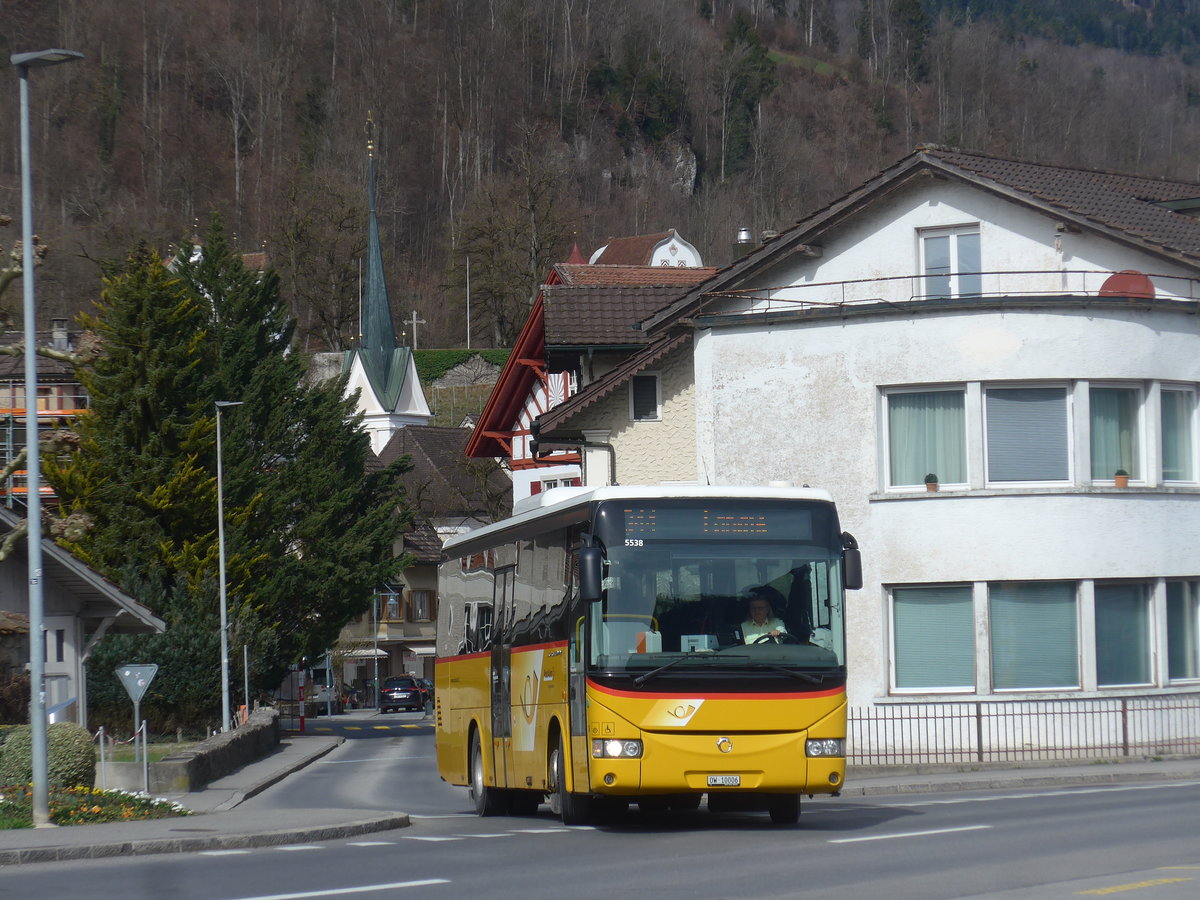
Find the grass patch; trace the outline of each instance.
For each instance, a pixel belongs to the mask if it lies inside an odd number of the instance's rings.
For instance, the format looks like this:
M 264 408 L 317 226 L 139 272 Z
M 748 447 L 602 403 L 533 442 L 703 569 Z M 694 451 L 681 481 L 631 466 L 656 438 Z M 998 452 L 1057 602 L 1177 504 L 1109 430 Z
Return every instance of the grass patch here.
M 49 804 L 50 821 L 59 826 L 169 818 L 190 815 L 190 811 L 172 801 L 116 790 L 107 791 L 83 786 L 71 788 L 50 787 Z M 32 785 L 7 785 L 0 788 L 0 830 L 32 827 Z
M 150 743 L 148 750 L 148 758 L 151 763 L 159 762 L 165 758 L 184 751 L 194 746 L 194 742 L 173 743 Z M 134 746 L 130 743 L 111 746 L 105 750 L 106 760 L 110 762 L 133 762 L 141 760 L 135 758 Z M 97 750 L 97 765 L 99 765 L 99 754 Z

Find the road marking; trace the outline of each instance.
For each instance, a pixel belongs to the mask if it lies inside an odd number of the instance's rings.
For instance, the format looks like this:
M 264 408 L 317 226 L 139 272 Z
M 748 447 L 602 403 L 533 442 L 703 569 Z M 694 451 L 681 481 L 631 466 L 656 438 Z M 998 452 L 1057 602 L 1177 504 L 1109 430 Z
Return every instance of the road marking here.
M 515 829 L 515 833 L 528 834 L 539 834 L 562 833 L 566 833 L 571 830 L 568 828 L 563 827 L 561 828 L 519 829 Z
M 332 732 L 333 730 L 332 728 L 325 726 L 317 727 L 312 730 L 322 732 Z
M 828 843 L 851 843 L 937 835 L 988 829 L 994 827 L 990 825 L 975 825 L 953 828 L 939 829 L 858 837 L 837 839 L 830 839 Z
M 366 762 L 378 761 L 393 762 L 410 760 L 415 759 L 428 759 L 435 758 L 431 755 L 419 755 L 411 756 L 392 755 L 383 757 L 358 758 L 348 759 L 330 760 L 326 759 L 318 760 L 313 764 L 318 765 L 351 764 L 360 764 Z
M 1080 895 L 1106 895 L 1158 886 L 1162 885 L 1192 881 L 1192 878 L 1163 878 L 1128 884 L 1085 890 L 1076 892 Z
M 363 729 L 359 726 L 344 726 L 344 730 L 349 731 L 360 731 Z
M 282 845 L 274 847 L 275 850 L 288 852 L 297 851 L 318 850 L 323 849 L 320 845 L 309 844 L 307 845 Z
M 289 893 L 240 898 L 237 900 L 306 900 L 306 898 L 314 898 L 340 896 L 378 892 L 415 887 L 420 887 L 447 884 L 451 883 L 446 879 L 426 879 L 412 881 L 344 888 L 336 888 L 324 890 Z
M 429 727 L 428 725 L 418 724 L 404 724 L 404 725 L 399 726 L 406 729 L 416 729 Z
M 412 814 L 410 818 L 416 820 L 426 820 L 445 819 L 466 818 L 475 819 L 479 817 L 474 814 L 464 814 L 444 814 L 432 815 Z
M 382 846 L 393 846 L 397 843 L 393 841 L 357 841 L 353 842 L 347 842 L 349 846 L 365 847 Z
M 372 727 L 373 730 L 390 731 L 393 726 L 385 725 L 377 725 Z
M 199 851 L 200 855 L 213 856 L 245 855 L 251 853 L 252 851 L 248 849 L 229 849 L 227 850 L 215 850 Z
M 513 836 L 513 833 L 509 832 L 510 833 L 491 833 L 469 834 L 459 835 L 459 837 L 466 838 L 481 838 L 485 839 L 496 838 L 501 838 Z
M 442 842 L 463 840 L 462 836 L 405 836 L 401 839 L 406 840 L 432 842 Z

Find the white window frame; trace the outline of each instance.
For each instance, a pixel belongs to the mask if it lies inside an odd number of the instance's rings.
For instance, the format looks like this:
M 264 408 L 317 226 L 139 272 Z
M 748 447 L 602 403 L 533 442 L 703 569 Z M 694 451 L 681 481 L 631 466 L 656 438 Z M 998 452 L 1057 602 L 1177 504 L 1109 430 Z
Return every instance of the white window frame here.
M 973 275 L 979 282 L 977 291 L 963 291 L 960 278 L 962 271 L 959 261 L 958 237 L 966 235 L 974 235 L 979 238 L 980 263 L 978 267 L 982 268 L 983 247 L 980 224 L 976 222 L 950 226 L 943 226 L 917 229 L 918 253 L 918 271 L 920 272 L 921 284 L 920 296 L 932 299 L 954 299 L 966 296 L 978 296 L 982 294 L 982 274 Z M 947 237 L 950 250 L 950 263 L 949 272 L 944 275 L 930 275 L 927 268 L 927 239 Z M 948 277 L 948 291 L 944 294 L 929 290 L 929 278 Z M 974 269 L 967 270 L 973 273 Z
M 889 677 L 890 693 L 897 696 L 932 694 L 978 694 L 977 681 L 979 657 L 978 636 L 974 637 L 972 652 L 973 662 L 970 685 L 915 687 L 898 685 L 897 670 L 898 647 L 897 642 L 896 609 L 896 592 L 907 590 L 966 589 L 972 595 L 971 608 L 971 628 L 974 635 L 975 625 L 974 589 L 971 583 L 954 582 L 934 584 L 907 584 L 890 586 L 887 590 L 889 643 Z
M 947 393 L 956 392 L 962 394 L 964 418 L 963 445 L 963 469 L 965 477 L 963 481 L 949 482 L 939 480 L 939 488 L 964 488 L 969 485 L 971 469 L 971 454 L 967 431 L 967 423 L 969 419 L 969 393 L 966 385 L 957 382 L 943 385 L 910 385 L 894 388 L 883 388 L 881 392 L 883 401 L 882 430 L 882 443 L 884 482 L 885 490 L 907 492 L 924 488 L 923 482 L 901 484 L 896 482 L 893 475 L 893 463 L 891 449 L 891 397 L 904 394 Z M 934 473 L 941 479 L 943 473 Z
M 1159 421 L 1154 424 L 1158 431 L 1159 458 L 1158 462 L 1163 482 L 1167 484 L 1193 485 L 1200 482 L 1200 435 L 1196 426 L 1200 420 L 1200 411 L 1197 407 L 1198 390 L 1196 384 L 1164 382 L 1160 384 L 1160 394 L 1171 392 L 1188 394 L 1191 398 L 1189 413 L 1189 429 L 1191 437 L 1191 479 L 1168 479 L 1162 466 L 1162 456 L 1166 438 L 1162 421 L 1162 404 L 1160 399 Z
M 1168 578 L 1165 583 L 1168 589 L 1172 584 L 1179 585 L 1183 594 L 1182 599 L 1185 606 L 1191 608 L 1185 612 L 1185 619 L 1190 619 L 1192 630 L 1189 643 L 1194 656 L 1200 641 L 1200 579 L 1186 579 Z M 1168 598 L 1164 596 L 1162 609 L 1165 646 L 1163 652 L 1163 673 L 1166 685 L 1196 684 L 1200 679 L 1200 665 L 1196 676 L 1171 677 L 1169 656 L 1173 636 L 1169 627 L 1169 611 L 1167 607 Z M 1192 664 L 1197 665 L 1200 661 L 1193 657 Z
M 1130 482 L 1141 484 L 1146 482 L 1151 460 L 1147 459 L 1146 410 L 1147 392 L 1145 384 L 1137 382 L 1107 381 L 1089 381 L 1087 385 L 1089 404 L 1089 409 L 1086 425 L 1088 437 L 1088 475 L 1093 484 L 1115 484 L 1115 471 L 1107 477 L 1092 477 L 1092 466 L 1093 462 L 1091 441 L 1093 436 L 1093 424 L 1091 404 L 1091 390 L 1096 389 L 1109 389 L 1132 390 L 1136 395 L 1136 420 L 1135 427 L 1136 451 L 1138 460 L 1135 471 L 1130 471 Z M 1158 426 L 1161 429 L 1161 420 Z
M 1042 382 L 985 382 L 981 384 L 980 400 L 983 431 L 982 447 L 985 482 L 988 488 L 1006 489 L 1033 486 L 1074 484 L 1076 480 L 1074 437 L 1074 391 L 1069 383 L 1062 381 L 1046 381 Z M 1016 389 L 1048 389 L 1063 390 L 1065 397 L 1065 438 L 1066 473 L 1064 479 L 1009 481 L 997 481 L 992 478 L 992 468 L 989 449 L 988 395 L 990 391 L 1011 390 Z
M 662 381 L 660 372 L 642 372 L 630 377 L 628 394 L 629 412 L 629 419 L 633 422 L 653 422 L 662 421 Z M 636 413 L 634 395 L 634 384 L 638 378 L 653 378 L 655 387 L 655 414 L 651 417 L 646 416 L 638 417 Z
M 1155 668 L 1155 658 L 1157 653 L 1156 628 L 1156 609 L 1152 600 L 1153 584 L 1141 579 L 1121 580 L 1094 580 L 1092 592 L 1092 626 L 1090 638 L 1093 642 L 1093 673 L 1096 683 L 1096 689 L 1101 692 L 1129 688 L 1144 688 L 1153 687 L 1158 683 Z M 1140 594 L 1139 604 L 1146 631 L 1146 643 L 1142 648 L 1146 657 L 1146 680 L 1142 681 L 1111 683 L 1100 684 L 1101 650 L 1098 639 L 1096 620 L 1097 601 L 1096 592 L 1108 586 L 1131 586 L 1137 588 Z

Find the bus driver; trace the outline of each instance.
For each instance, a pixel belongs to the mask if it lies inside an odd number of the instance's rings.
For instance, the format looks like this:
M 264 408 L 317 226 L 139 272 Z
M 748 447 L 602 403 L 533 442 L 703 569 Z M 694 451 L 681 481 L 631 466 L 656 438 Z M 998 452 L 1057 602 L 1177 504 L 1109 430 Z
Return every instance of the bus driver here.
M 778 638 L 787 632 L 785 624 L 774 615 L 772 593 L 781 600 L 779 593 L 769 586 L 751 587 L 747 592 L 749 596 L 748 605 L 748 618 L 741 625 L 744 644 L 753 644 L 765 637 Z

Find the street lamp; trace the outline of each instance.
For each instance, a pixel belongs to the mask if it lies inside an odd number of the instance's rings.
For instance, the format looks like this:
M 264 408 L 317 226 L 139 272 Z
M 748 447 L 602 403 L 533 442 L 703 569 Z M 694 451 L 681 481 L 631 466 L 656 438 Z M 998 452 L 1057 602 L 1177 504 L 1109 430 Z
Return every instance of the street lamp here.
M 218 519 L 220 620 L 221 674 L 222 716 L 222 732 L 230 731 L 230 694 L 226 581 L 226 564 L 224 530 L 223 493 L 223 468 L 221 434 L 221 413 L 223 409 L 242 405 L 242 401 L 219 401 L 215 402 L 216 414 L 217 489 Z
M 30 167 L 30 125 L 28 79 L 30 69 L 54 65 L 82 58 L 83 54 L 70 50 L 52 49 L 11 55 L 10 62 L 16 67 L 20 86 L 20 134 L 22 207 L 24 351 L 27 461 L 27 523 L 31 697 L 30 704 L 32 771 L 32 820 L 35 827 L 49 826 L 48 771 L 44 681 L 45 657 L 42 570 L 39 437 L 37 415 L 36 323 L 35 319 L 32 208 L 32 183 Z

